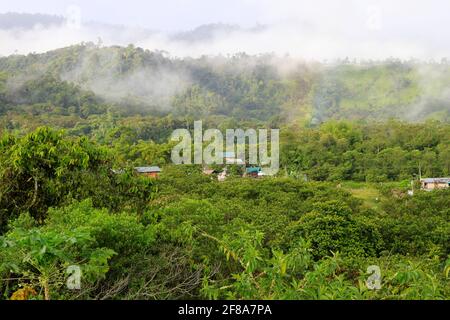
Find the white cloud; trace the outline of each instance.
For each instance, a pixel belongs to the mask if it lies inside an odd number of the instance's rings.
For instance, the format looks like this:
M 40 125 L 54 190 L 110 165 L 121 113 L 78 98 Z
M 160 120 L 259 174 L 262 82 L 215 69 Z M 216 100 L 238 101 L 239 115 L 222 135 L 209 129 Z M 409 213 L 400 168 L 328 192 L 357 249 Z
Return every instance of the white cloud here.
M 173 40 L 164 32 L 151 34 L 139 28 L 111 29 L 91 25 L 73 29 L 72 24 L 44 29 L 0 31 L 0 55 L 15 53 L 41 52 L 85 41 L 97 42 L 100 37 L 105 45 L 126 45 L 131 43 L 153 50 L 165 50 L 176 56 L 197 56 L 205 54 L 230 54 L 244 51 L 252 54 L 274 52 L 283 55 L 287 53 L 296 57 L 319 60 L 350 57 L 381 59 L 391 57 L 406 59 L 413 57 L 421 59 L 439 59 L 444 56 L 450 56 L 450 43 L 444 40 L 450 37 L 449 18 L 450 2 L 443 0 L 398 0 L 394 1 L 382 0 L 359 1 L 353 0 L 317 0 L 313 1 L 289 0 L 242 0 L 240 5 L 234 0 L 210 3 L 203 0 L 194 2 L 191 7 L 199 9 L 203 4 L 209 8 L 216 7 L 214 11 L 200 11 L 185 18 L 200 24 L 215 19 L 225 23 L 239 23 L 246 26 L 253 25 L 258 22 L 269 26 L 263 31 L 256 33 L 245 30 L 223 34 L 218 34 L 210 41 L 189 43 L 185 41 Z M 173 5 L 161 5 L 161 15 L 167 14 L 163 9 L 172 8 L 174 12 L 173 28 L 177 25 L 176 17 L 195 11 L 183 0 L 168 1 Z M 152 4 L 157 12 L 158 4 L 152 1 L 145 3 L 131 0 L 128 8 L 123 8 L 124 16 L 137 11 L 136 4 L 142 4 L 142 15 Z M 236 21 L 230 18 L 232 10 L 236 13 Z M 86 5 L 80 9 L 84 15 L 87 9 Z M 80 21 L 72 18 L 72 22 Z M 155 13 L 147 13 L 151 16 Z

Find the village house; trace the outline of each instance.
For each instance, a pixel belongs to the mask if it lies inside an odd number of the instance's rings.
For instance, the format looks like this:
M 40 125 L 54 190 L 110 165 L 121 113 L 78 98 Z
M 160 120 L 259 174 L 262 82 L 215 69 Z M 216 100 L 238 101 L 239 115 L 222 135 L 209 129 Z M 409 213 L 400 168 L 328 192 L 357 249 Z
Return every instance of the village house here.
M 420 180 L 422 189 L 425 190 L 429 191 L 437 189 L 445 189 L 450 187 L 450 178 L 426 178 Z
M 138 174 L 153 178 L 157 178 L 161 172 L 162 170 L 157 166 L 151 166 L 149 167 L 136 167 L 135 170 Z
M 261 176 L 262 171 L 260 167 L 250 167 L 246 168 L 246 176 L 251 177 L 257 178 Z

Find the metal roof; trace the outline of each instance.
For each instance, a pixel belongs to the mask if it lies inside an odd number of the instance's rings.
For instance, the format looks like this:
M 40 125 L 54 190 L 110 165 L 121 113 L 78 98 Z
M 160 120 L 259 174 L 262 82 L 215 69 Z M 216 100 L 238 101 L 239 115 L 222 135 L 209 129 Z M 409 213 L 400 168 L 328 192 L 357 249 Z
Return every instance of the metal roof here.
M 429 183 L 450 183 L 450 178 L 425 178 L 420 180 L 422 181 L 420 182 Z
M 251 168 L 247 168 L 246 171 L 248 173 L 257 173 L 261 171 L 261 168 L 259 167 L 249 167 Z
M 157 166 L 152 166 L 150 167 L 135 167 L 135 170 L 139 173 L 148 173 L 161 172 L 161 168 L 160 168 Z

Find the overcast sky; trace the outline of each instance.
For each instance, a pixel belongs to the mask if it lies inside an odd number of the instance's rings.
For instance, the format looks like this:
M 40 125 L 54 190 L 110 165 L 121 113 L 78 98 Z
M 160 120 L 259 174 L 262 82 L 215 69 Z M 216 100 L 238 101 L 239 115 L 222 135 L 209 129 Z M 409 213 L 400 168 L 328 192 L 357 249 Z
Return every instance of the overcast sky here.
M 80 8 L 82 22 L 93 21 L 131 26 L 138 26 L 165 32 L 172 32 L 192 29 L 200 25 L 219 22 L 239 25 L 243 27 L 251 27 L 257 24 L 269 25 L 273 28 L 261 38 L 255 39 L 242 36 L 220 41 L 214 48 L 218 51 L 242 45 L 249 51 L 275 51 L 288 52 L 292 45 L 294 54 L 300 46 L 307 56 L 316 55 L 320 52 L 329 51 L 340 56 L 375 56 L 392 55 L 402 57 L 414 56 L 420 58 L 437 58 L 450 55 L 450 1 L 446 0 L 317 0 L 310 1 L 298 0 L 132 0 L 123 1 L 102 0 L 16 0 L 0 2 L 0 12 L 44 13 L 66 15 L 69 6 Z M 185 50 L 171 43 L 164 43 L 141 39 L 138 44 L 147 45 L 152 49 L 158 44 L 174 50 Z M 9 37 L 0 35 L 0 41 L 14 40 Z M 195 48 L 197 54 L 205 48 Z M 0 43 L 0 47 L 6 47 L 5 43 Z M 19 41 L 15 46 L 20 48 Z M 74 36 L 74 41 L 80 38 Z
M 76 5 L 81 9 L 83 20 L 88 22 L 92 20 L 114 24 L 137 25 L 144 27 L 169 31 L 190 29 L 202 24 L 220 22 L 249 26 L 259 23 L 264 24 L 292 20 L 310 20 L 316 23 L 329 23 L 324 19 L 329 19 L 344 24 L 356 24 L 362 20 L 369 19 L 371 14 L 376 15 L 377 8 L 387 26 L 392 28 L 394 24 L 405 31 L 409 29 L 417 30 L 420 24 L 426 24 L 420 26 L 430 31 L 448 28 L 450 17 L 450 1 L 446 0 L 319 0 L 172 0 L 129 0 L 125 1 L 103 0 L 15 0 L 0 2 L 0 12 L 7 12 L 46 13 L 64 15 L 69 6 Z

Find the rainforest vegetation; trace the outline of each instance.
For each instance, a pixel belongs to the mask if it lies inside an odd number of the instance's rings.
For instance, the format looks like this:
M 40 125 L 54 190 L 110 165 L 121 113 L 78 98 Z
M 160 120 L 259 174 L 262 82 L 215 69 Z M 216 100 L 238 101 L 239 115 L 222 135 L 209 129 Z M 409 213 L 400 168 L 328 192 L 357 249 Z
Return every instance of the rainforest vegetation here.
M 88 43 L 40 54 L 14 55 L 0 59 L 0 299 L 450 299 L 450 190 L 421 191 L 418 181 L 421 177 L 450 177 L 450 65 L 446 62 L 390 61 L 341 61 L 330 64 L 294 61 L 270 55 L 187 58 L 171 58 L 164 52 L 153 52 L 133 47 L 101 47 Z M 221 183 L 215 175 L 204 175 L 202 165 L 172 165 L 170 134 L 178 128 L 192 129 L 194 120 L 204 120 L 204 128 L 280 128 L 280 170 L 277 176 L 256 179 L 241 176 L 239 166 Z M 73 290 L 66 286 L 68 266 L 81 267 L 81 288 Z M 373 290 L 366 285 L 369 265 L 381 268 L 381 289 Z M 162 172 L 156 180 L 135 174 L 135 166 L 161 166 Z

